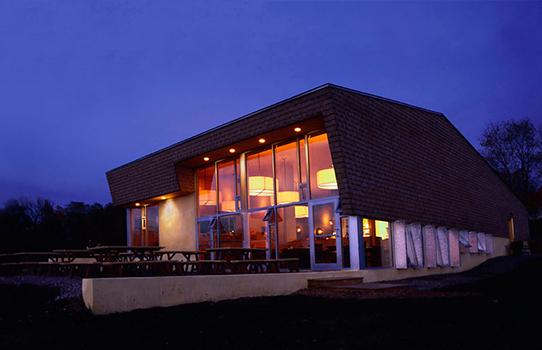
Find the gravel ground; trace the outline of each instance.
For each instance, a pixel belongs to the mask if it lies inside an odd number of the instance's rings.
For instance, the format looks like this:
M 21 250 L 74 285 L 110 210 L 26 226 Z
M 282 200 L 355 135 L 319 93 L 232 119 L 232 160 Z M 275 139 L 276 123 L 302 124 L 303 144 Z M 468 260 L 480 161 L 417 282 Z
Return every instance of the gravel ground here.
M 10 349 L 44 347 L 79 349 L 94 349 L 102 347 L 196 349 L 395 349 L 399 348 L 434 349 L 486 349 L 540 348 L 538 322 L 531 321 L 542 312 L 542 285 L 539 280 L 542 270 L 542 257 L 508 257 L 488 262 L 474 270 L 458 275 L 446 275 L 400 281 L 408 286 L 388 290 L 352 291 L 306 290 L 289 296 L 243 299 L 157 308 L 104 316 L 94 316 L 82 308 L 79 295 L 80 281 L 76 279 L 39 278 L 33 277 L 0 279 L 0 349 Z
M 50 288 L 57 291 L 57 295 L 53 301 L 58 301 L 76 299 L 81 299 L 81 285 L 82 283 L 80 278 L 58 277 L 28 276 L 0 276 L 0 285 L 16 286 L 29 285 Z

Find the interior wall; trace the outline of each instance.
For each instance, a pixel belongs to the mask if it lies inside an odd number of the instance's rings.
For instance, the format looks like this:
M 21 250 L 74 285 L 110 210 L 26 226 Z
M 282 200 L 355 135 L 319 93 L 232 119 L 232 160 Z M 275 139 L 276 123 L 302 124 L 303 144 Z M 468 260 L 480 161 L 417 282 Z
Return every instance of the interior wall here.
M 159 245 L 168 250 L 196 250 L 196 223 L 195 225 L 196 216 L 195 193 L 166 200 L 160 203 L 159 208 Z

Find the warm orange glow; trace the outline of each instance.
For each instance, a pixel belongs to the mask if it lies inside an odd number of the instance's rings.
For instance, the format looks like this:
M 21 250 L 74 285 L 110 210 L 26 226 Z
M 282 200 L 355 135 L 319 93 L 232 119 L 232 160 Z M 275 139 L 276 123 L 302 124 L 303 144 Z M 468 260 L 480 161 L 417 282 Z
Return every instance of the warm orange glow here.
M 332 168 L 323 169 L 316 172 L 316 180 L 318 188 L 329 190 L 334 190 L 338 189 L 335 173 L 333 168 L 331 167 Z
M 330 219 L 328 223 L 330 224 L 328 225 L 333 225 L 333 221 L 331 220 Z
M 225 200 L 220 203 L 220 210 L 224 212 L 235 212 L 235 201 L 233 200 Z
M 211 159 L 208 157 L 204 157 L 203 160 L 207 162 L 208 161 Z
M 296 231 L 298 233 L 300 233 L 302 230 L 303 229 L 299 226 L 297 226 Z
M 165 196 L 161 196 L 161 199 L 164 200 L 167 198 Z
M 214 190 L 200 190 L 199 197 L 199 203 L 201 206 L 210 205 L 216 205 L 216 191 Z
M 135 206 L 140 206 L 142 204 L 139 203 L 135 203 Z
M 235 153 L 236 151 L 236 149 L 232 148 L 230 148 L 229 151 L 231 153 Z
M 298 202 L 300 197 L 299 198 L 299 193 L 296 191 L 282 191 L 277 193 L 277 201 L 279 205 L 281 204 L 285 204 L 294 202 Z
M 368 219 L 363 218 L 363 236 L 366 237 L 370 237 L 370 227 Z
M 308 207 L 306 206 L 295 206 L 295 218 L 299 219 L 300 218 L 308 218 Z
M 266 176 L 251 176 L 248 178 L 249 182 L 249 196 L 260 196 L 269 197 L 273 196 L 273 178 Z
M 266 142 L 267 141 L 263 138 L 261 138 L 257 141 L 262 144 Z
M 323 234 L 324 231 L 320 228 L 317 228 L 316 231 L 317 234 L 319 235 Z
M 301 132 L 302 129 L 299 127 L 297 127 L 293 129 L 295 130 L 293 131 L 297 132 Z

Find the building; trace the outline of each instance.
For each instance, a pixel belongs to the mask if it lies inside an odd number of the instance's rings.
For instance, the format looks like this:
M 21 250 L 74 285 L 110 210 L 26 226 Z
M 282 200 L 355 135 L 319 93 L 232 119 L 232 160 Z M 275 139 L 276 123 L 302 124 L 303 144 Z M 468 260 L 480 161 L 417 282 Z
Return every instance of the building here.
M 314 270 L 362 269 L 376 267 L 412 268 L 461 265 L 461 252 L 491 253 L 511 240 L 526 240 L 528 233 L 527 212 L 521 203 L 491 169 L 485 161 L 443 114 L 331 84 L 319 87 L 214 128 L 109 171 L 107 175 L 114 205 L 127 207 L 127 240 L 130 245 L 160 245 L 169 249 L 190 250 L 212 247 L 257 247 L 267 249 L 267 258 L 299 257 L 303 268 Z

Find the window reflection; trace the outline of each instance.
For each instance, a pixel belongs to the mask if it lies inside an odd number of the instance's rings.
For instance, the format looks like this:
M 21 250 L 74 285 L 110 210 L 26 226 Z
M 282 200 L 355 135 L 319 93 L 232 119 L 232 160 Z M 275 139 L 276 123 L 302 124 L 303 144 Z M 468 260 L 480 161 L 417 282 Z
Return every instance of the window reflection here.
M 391 267 L 391 258 L 390 235 L 389 233 L 390 227 L 389 222 L 363 218 L 363 234 L 365 246 L 366 267 Z
M 324 203 L 326 204 L 313 205 L 313 212 L 314 237 L 315 263 L 337 263 L 336 227 L 337 223 L 335 221 L 335 205 L 332 203 Z
M 238 170 L 238 160 L 223 162 L 218 163 L 218 170 L 219 204 L 219 211 L 220 213 L 237 211 L 236 201 Z
M 197 170 L 198 196 L 198 216 L 202 217 L 207 216 L 216 215 L 216 191 L 215 170 L 214 166 L 204 168 Z
M 308 146 L 303 138 L 255 153 L 246 155 L 245 181 L 247 193 L 241 193 L 240 159 L 220 161 L 211 166 L 197 170 L 198 217 L 202 220 L 198 225 L 198 240 L 200 249 L 215 247 L 237 247 L 248 246 L 269 249 L 270 257 L 299 257 L 303 267 L 310 267 L 309 240 L 308 219 L 309 213 L 307 204 L 299 205 L 300 202 L 339 195 L 326 133 L 308 136 Z M 318 259 L 327 262 L 336 259 L 336 251 L 331 249 L 336 239 L 334 232 L 339 223 L 330 224 L 329 218 L 320 228 L 324 236 L 315 231 L 318 247 L 324 249 L 317 252 Z M 239 215 L 229 215 L 241 211 L 241 195 L 248 206 L 245 210 L 245 224 L 249 231 L 246 235 L 250 242 L 243 242 L 243 218 Z M 341 238 L 345 245 L 344 266 L 348 265 L 348 235 Z M 208 222 L 202 219 L 213 217 L 216 221 L 214 229 L 210 231 Z M 298 205 L 278 208 L 274 205 L 283 205 L 296 202 Z M 269 212 L 274 213 L 267 222 L 263 220 Z
M 299 167 L 299 162 L 297 148 L 297 142 L 293 142 L 288 144 L 275 147 L 275 171 L 277 180 L 277 184 L 281 185 L 277 193 L 277 204 L 284 204 L 301 201 L 302 197 L 300 192 Z
M 298 208 L 307 208 L 306 204 L 301 206 L 290 206 L 277 209 L 278 243 L 279 258 L 299 258 L 301 268 L 310 268 L 310 260 L 309 227 L 308 216 L 304 215 L 304 211 Z
M 309 137 L 309 153 L 310 175 L 310 184 L 311 198 L 319 198 L 339 195 L 338 194 L 336 178 L 329 147 L 327 135 L 325 134 L 318 135 Z
M 268 249 L 268 244 L 267 240 L 266 229 L 267 223 L 263 220 L 266 213 L 266 210 L 249 213 L 248 217 L 249 217 L 250 246 L 252 248 Z
M 198 249 L 200 250 L 204 250 L 212 247 L 211 237 L 210 226 L 210 221 L 203 221 L 198 223 Z
M 219 217 L 218 242 L 218 247 L 243 247 L 243 229 L 242 224 L 241 215 L 229 215 Z
M 249 208 L 259 208 L 274 205 L 273 169 L 272 166 L 272 150 L 267 150 L 255 154 L 247 155 L 247 174 L 248 196 L 248 204 Z

